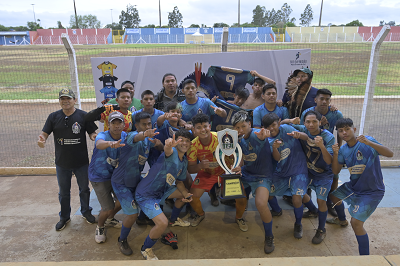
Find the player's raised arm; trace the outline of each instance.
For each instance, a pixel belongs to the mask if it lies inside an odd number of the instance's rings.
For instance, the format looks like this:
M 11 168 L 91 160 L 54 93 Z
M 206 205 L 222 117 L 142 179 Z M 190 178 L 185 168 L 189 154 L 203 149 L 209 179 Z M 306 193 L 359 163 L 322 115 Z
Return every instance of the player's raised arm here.
M 96 148 L 100 150 L 102 150 L 106 149 L 110 147 L 110 148 L 117 149 L 117 148 L 125 146 L 125 144 L 121 144 L 122 139 L 121 139 L 117 141 L 106 141 L 102 139 L 98 139 L 96 143 Z
M 141 141 L 143 141 L 146 137 L 153 138 L 154 136 L 159 134 L 159 132 L 154 132 L 156 131 L 155 127 L 154 129 L 149 129 L 145 131 L 142 131 L 135 135 L 133 142 L 135 143 Z
M 43 132 L 38 136 L 38 140 L 37 143 L 40 148 L 44 148 L 45 146 L 46 141 L 49 135 L 50 134 L 48 134 L 44 132 Z
M 273 144 L 272 147 L 273 151 L 272 154 L 275 161 L 279 162 L 281 157 L 280 154 L 279 150 L 278 149 L 282 143 L 282 141 L 281 141 L 277 139 L 276 139 Z
M 257 71 L 253 70 L 249 72 L 251 73 L 250 74 L 256 77 L 260 78 L 266 82 L 266 83 L 273 84 L 275 85 L 276 83 L 275 81 L 269 78 L 258 73 Z
M 175 140 L 175 133 L 172 138 L 167 138 L 169 139 L 165 140 L 165 144 L 164 148 L 165 156 L 168 157 L 172 155 L 173 153 L 173 147 L 175 147 L 183 140 L 181 139 Z
M 223 118 L 225 118 L 227 115 L 226 111 L 222 108 L 218 107 L 210 106 L 214 111 L 215 114 Z
M 338 160 L 339 146 L 337 143 L 333 145 L 332 146 L 333 153 L 332 166 L 332 172 L 337 175 L 338 174 L 339 174 L 343 166 L 343 164 L 339 164 Z
M 315 143 L 317 147 L 319 147 L 323 156 L 324 161 L 328 164 L 331 164 L 332 162 L 333 157 L 332 156 L 325 147 L 323 138 L 321 136 L 317 136 L 316 138 L 315 136 Z M 334 138 L 332 138 L 332 141 L 334 141 Z
M 367 145 L 375 149 L 379 154 L 384 156 L 387 157 L 393 157 L 393 151 L 386 147 L 377 143 L 371 141 L 367 139 L 364 135 L 361 135 L 356 138 L 357 140 L 358 141 Z
M 308 140 L 308 137 L 306 133 L 301 132 L 297 131 L 292 131 L 294 132 L 288 133 L 286 134 L 293 137 L 293 138 L 300 139 L 306 141 Z

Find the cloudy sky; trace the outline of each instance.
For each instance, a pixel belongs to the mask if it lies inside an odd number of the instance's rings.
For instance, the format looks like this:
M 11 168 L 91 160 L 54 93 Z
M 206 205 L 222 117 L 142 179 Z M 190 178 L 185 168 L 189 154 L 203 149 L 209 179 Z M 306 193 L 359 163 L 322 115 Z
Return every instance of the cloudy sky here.
M 381 20 L 388 22 L 392 20 L 396 21 L 396 25 L 400 24 L 400 0 L 329 0 L 325 0 L 322 15 L 322 26 L 330 23 L 338 25 L 347 23 L 357 19 L 367 26 L 378 26 Z M 33 21 L 33 3 L 36 19 L 41 19 L 41 24 L 43 28 L 56 27 L 59 19 L 65 27 L 69 27 L 69 18 L 74 12 L 73 0 L 29 0 L 7 1 L 3 0 L 1 6 L 0 24 L 6 26 L 15 26 L 26 25 L 28 21 Z M 210 26 L 217 22 L 223 22 L 231 25 L 238 21 L 238 1 L 234 0 L 177 0 L 171 1 L 161 0 L 161 7 L 162 25 L 168 24 L 168 12 L 172 12 L 174 5 L 178 7 L 183 16 L 183 26 L 187 27 L 192 24 L 203 24 Z M 141 20 L 140 25 L 159 24 L 158 9 L 158 0 L 130 1 L 115 0 L 111 1 L 101 0 L 75 0 L 78 15 L 84 15 L 89 14 L 96 15 L 102 26 L 111 23 L 112 17 L 114 22 L 118 22 L 121 10 L 125 10 L 128 3 L 137 6 Z M 242 0 L 240 10 L 240 23 L 252 22 L 252 10 L 258 5 L 265 6 L 267 10 L 278 9 L 286 2 L 293 10 L 291 16 L 296 18 L 296 25 L 298 25 L 300 16 L 308 3 L 314 12 L 314 18 L 310 25 L 318 25 L 321 4 L 321 0 L 310 0 L 306 1 L 294 0 L 272 1 L 248 0 Z

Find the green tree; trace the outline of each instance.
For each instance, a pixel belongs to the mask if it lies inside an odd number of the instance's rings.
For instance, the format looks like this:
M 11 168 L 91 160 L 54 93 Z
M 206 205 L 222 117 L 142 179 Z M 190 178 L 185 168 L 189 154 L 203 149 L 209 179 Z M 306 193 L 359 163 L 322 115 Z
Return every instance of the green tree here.
M 246 23 L 242 23 L 241 26 L 242 27 L 257 27 L 259 26 L 252 23 L 244 22 Z
M 141 21 L 138 11 L 135 6 L 133 6 L 130 4 L 127 5 L 126 13 L 123 9 L 121 12 L 121 15 L 119 15 L 119 20 L 120 18 L 119 24 L 126 28 L 138 28 Z
M 355 20 L 351 21 L 351 22 L 346 24 L 345 26 L 363 26 L 363 22 L 362 24 L 359 20 Z
M 118 23 L 114 22 L 112 24 L 108 24 L 103 28 L 111 28 L 113 30 L 122 30 L 122 25 Z
M 253 11 L 253 19 L 251 23 L 252 24 L 256 25 L 260 27 L 265 27 L 266 25 L 266 19 L 265 14 L 266 10 L 265 6 L 263 6 L 257 5 L 255 9 Z
M 287 22 L 284 26 L 285 28 L 288 27 L 296 27 L 295 23 L 291 22 Z
M 148 25 L 141 27 L 144 28 L 156 28 L 155 24 L 148 24 Z
M 229 26 L 229 25 L 225 23 L 221 22 L 219 23 L 214 23 L 213 27 L 216 28 L 230 27 Z
M 265 18 L 266 24 L 267 26 L 271 26 L 277 23 L 282 20 L 281 17 L 282 15 L 280 9 L 278 12 L 273 9 L 271 11 L 267 10 L 265 13 Z
M 27 22 L 27 26 L 30 32 L 31 31 L 36 31 L 38 29 L 43 29 L 38 23 L 34 22 Z
M 188 27 L 191 28 L 200 28 L 200 25 L 196 24 L 192 24 Z
M 94 15 L 88 14 L 90 15 L 84 15 L 83 18 L 83 22 L 85 26 L 85 28 L 101 28 L 101 23 L 98 19 L 97 21 L 97 17 Z
M 64 28 L 61 22 L 62 21 L 57 21 L 57 28 L 60 29 L 65 29 L 65 26 Z
M 9 31 L 10 29 L 10 28 L 0 24 L 0 31 Z
M 284 23 L 289 22 L 293 22 L 293 23 L 297 20 L 294 17 L 290 18 L 290 14 L 291 14 L 293 10 L 291 8 L 287 3 L 284 3 L 279 11 L 277 12 L 279 17 L 280 17 L 282 22 Z
M 70 16 L 70 20 L 69 22 L 70 26 L 68 27 L 73 28 L 84 28 L 83 20 L 83 16 L 81 15 L 77 15 L 77 24 L 79 25 L 76 25 L 76 23 L 75 16 L 73 15 Z
M 300 20 L 300 25 L 307 27 L 309 27 L 310 24 L 313 19 L 313 11 L 310 5 L 311 4 L 307 4 L 307 5 L 304 11 L 301 15 Z
M 177 6 L 175 6 L 172 12 L 167 12 L 169 13 L 168 18 L 169 23 L 168 24 L 169 27 L 174 28 L 182 27 L 183 20 L 183 17 L 179 10 Z

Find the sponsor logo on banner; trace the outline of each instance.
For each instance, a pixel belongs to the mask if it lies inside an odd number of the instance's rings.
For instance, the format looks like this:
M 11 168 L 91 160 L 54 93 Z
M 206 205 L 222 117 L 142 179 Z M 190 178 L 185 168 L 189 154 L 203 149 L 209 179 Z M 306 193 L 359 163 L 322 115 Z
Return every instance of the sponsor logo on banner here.
M 140 29 L 127 29 L 126 32 L 126 34 L 140 34 Z
M 290 60 L 290 64 L 293 66 L 304 66 L 302 67 L 307 66 L 308 68 L 308 61 L 307 59 L 303 59 L 301 55 L 303 55 L 299 52 L 296 52 L 295 57 L 294 55 L 294 59 Z
M 223 33 L 223 28 L 214 28 L 214 33 Z
M 200 29 L 198 28 L 185 28 L 185 34 L 193 34 L 197 32 L 199 32 Z
M 169 33 L 169 29 L 167 28 L 156 28 L 155 31 L 156 34 L 163 33 L 167 33 L 168 34 Z
M 258 29 L 256 28 L 243 28 L 243 33 L 257 33 L 258 31 Z

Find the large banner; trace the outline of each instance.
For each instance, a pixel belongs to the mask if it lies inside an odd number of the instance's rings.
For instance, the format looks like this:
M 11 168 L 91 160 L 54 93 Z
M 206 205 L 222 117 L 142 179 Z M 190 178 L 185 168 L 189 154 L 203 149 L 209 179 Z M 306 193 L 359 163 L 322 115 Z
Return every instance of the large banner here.
M 304 67 L 310 67 L 311 59 L 311 49 L 296 49 L 294 50 L 258 51 L 243 52 L 176 55 L 172 55 L 121 57 L 103 57 L 91 58 L 92 70 L 96 95 L 97 106 L 100 106 L 105 99 L 115 95 L 116 90 L 120 88 L 123 81 L 128 80 L 135 82 L 135 98 L 140 99 L 141 92 L 148 89 L 156 93 L 162 88 L 162 78 L 165 73 L 172 73 L 176 75 L 178 84 L 179 85 L 183 79 L 194 72 L 196 63 L 202 63 L 202 71 L 205 75 L 209 67 L 214 66 L 221 66 L 249 70 L 255 70 L 260 74 L 274 80 L 278 89 L 278 99 L 282 98 L 284 92 L 285 84 L 289 75 L 295 70 Z M 252 94 L 251 85 L 247 84 L 246 86 Z

